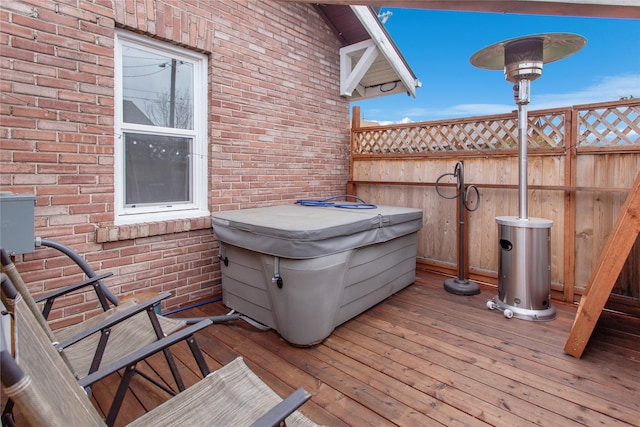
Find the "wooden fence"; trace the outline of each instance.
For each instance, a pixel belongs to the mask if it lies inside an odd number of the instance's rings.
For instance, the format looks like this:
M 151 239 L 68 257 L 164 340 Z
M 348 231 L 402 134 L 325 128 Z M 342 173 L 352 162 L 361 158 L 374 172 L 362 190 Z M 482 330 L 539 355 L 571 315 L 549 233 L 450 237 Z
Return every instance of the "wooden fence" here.
M 348 191 L 372 203 L 422 208 L 424 215 L 424 225 L 419 235 L 418 259 L 421 267 L 457 275 L 457 200 L 439 196 L 435 184 L 442 174 L 453 173 L 456 162 L 463 161 L 466 186 L 475 185 L 479 190 L 480 197 L 478 209 L 465 215 L 465 264 L 471 279 L 496 285 L 499 255 L 496 216 L 518 216 L 518 192 L 517 113 L 386 126 L 361 126 L 359 119 L 359 108 L 354 107 L 351 137 L 351 174 Z M 554 224 L 551 230 L 551 268 L 553 297 L 574 302 L 587 284 L 601 250 L 628 192 L 640 170 L 640 99 L 611 102 L 529 112 L 528 153 L 528 216 L 551 219 Z M 617 282 L 609 305 L 628 312 L 640 313 L 640 240 L 635 245 Z M 439 192 L 446 196 L 456 195 L 453 177 L 442 177 Z

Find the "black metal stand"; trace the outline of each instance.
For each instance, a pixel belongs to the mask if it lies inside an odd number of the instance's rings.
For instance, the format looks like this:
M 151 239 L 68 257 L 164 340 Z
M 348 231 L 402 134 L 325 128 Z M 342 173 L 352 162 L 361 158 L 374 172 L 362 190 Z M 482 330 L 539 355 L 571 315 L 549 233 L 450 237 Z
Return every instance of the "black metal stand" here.
M 458 295 L 475 295 L 480 293 L 480 288 L 477 283 L 469 280 L 464 277 L 465 269 L 465 262 L 464 251 L 465 243 L 464 224 L 465 210 L 470 211 L 475 211 L 478 207 L 480 198 L 477 187 L 473 186 L 465 187 L 464 180 L 464 164 L 460 160 L 456 165 L 453 174 L 442 174 L 436 181 L 436 190 L 440 196 L 449 199 L 457 198 L 459 203 L 457 212 L 458 228 L 458 277 L 445 280 L 444 284 L 444 288 L 447 292 Z M 457 191 L 455 196 L 451 197 L 447 197 L 440 193 L 438 185 L 440 179 L 446 176 L 453 176 L 457 178 Z M 473 209 L 469 208 L 467 201 L 469 191 L 476 191 L 477 203 Z

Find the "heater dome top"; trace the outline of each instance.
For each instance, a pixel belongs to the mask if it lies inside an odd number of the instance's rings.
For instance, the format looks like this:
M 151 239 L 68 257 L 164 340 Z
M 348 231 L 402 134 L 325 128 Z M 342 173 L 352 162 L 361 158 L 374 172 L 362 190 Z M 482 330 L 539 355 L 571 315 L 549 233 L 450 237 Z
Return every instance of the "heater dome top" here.
M 544 64 L 562 59 L 578 51 L 584 47 L 586 43 L 586 39 L 580 35 L 567 33 L 546 33 L 515 38 L 499 42 L 484 48 L 472 55 L 470 59 L 471 64 L 479 68 L 494 70 L 498 70 L 503 69 L 508 61 L 504 57 L 511 56 L 520 57 L 522 61 L 533 60 L 540 61 Z M 538 52 L 531 47 L 538 44 Z M 538 54 L 541 45 L 542 57 Z

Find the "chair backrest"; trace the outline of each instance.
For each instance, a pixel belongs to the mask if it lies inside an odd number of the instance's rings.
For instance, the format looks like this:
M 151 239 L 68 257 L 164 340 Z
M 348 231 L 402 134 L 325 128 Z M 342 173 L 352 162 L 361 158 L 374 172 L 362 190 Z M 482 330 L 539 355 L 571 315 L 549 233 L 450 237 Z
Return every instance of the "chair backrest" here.
M 22 297 L 23 304 L 30 312 L 42 331 L 51 343 L 60 341 L 56 337 L 27 287 L 15 265 L 4 249 L 0 247 L 1 272 L 5 274 L 12 283 L 12 288 L 16 290 Z M 88 362 L 85 361 L 86 368 L 84 369 L 77 360 L 71 362 L 66 352 L 61 352 L 61 356 L 71 370 L 78 376 L 84 376 L 88 371 Z M 84 339 L 85 349 L 91 351 L 95 349 L 97 340 L 97 336 Z M 6 297 L 2 292 L 3 302 L 10 313 L 14 312 L 15 302 Z M 83 356 L 80 360 L 88 359 Z M 82 352 L 75 352 L 77 354 Z
M 34 426 L 58 426 L 62 425 L 79 426 L 105 426 L 104 421 L 87 396 L 84 390 L 79 384 L 60 355 L 56 350 L 20 293 L 16 293 L 14 300 L 14 336 L 15 360 L 28 379 L 13 387 L 5 387 L 6 394 L 14 400 L 22 415 Z M 12 293 L 5 291 L 13 286 L 8 278 L 2 277 L 3 294 L 6 297 Z
M 15 265 L 11 260 L 4 248 L 0 248 L 1 271 L 6 274 L 17 291 L 22 295 L 25 302 L 29 309 L 31 310 L 39 324 L 51 342 L 56 340 L 53 332 L 41 312 L 21 276 Z

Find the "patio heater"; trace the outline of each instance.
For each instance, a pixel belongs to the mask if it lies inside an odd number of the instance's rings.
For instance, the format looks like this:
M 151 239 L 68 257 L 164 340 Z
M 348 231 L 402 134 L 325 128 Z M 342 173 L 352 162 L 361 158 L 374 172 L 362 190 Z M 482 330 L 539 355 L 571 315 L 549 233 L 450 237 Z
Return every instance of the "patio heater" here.
M 550 268 L 550 231 L 553 221 L 546 219 L 528 217 L 527 149 L 528 122 L 527 106 L 530 101 L 530 82 L 541 76 L 544 63 L 552 62 L 566 57 L 578 51 L 585 45 L 586 41 L 582 36 L 564 33 L 549 33 L 516 38 L 500 42 L 487 47 L 475 53 L 470 59 L 471 64 L 480 68 L 494 70 L 503 69 L 506 80 L 514 84 L 514 100 L 518 107 L 519 217 L 505 216 L 497 217 L 499 245 L 498 294 L 486 303 L 489 309 L 498 309 L 508 318 L 514 317 L 526 320 L 541 321 L 554 319 L 557 311 L 551 306 L 550 287 L 551 283 Z

